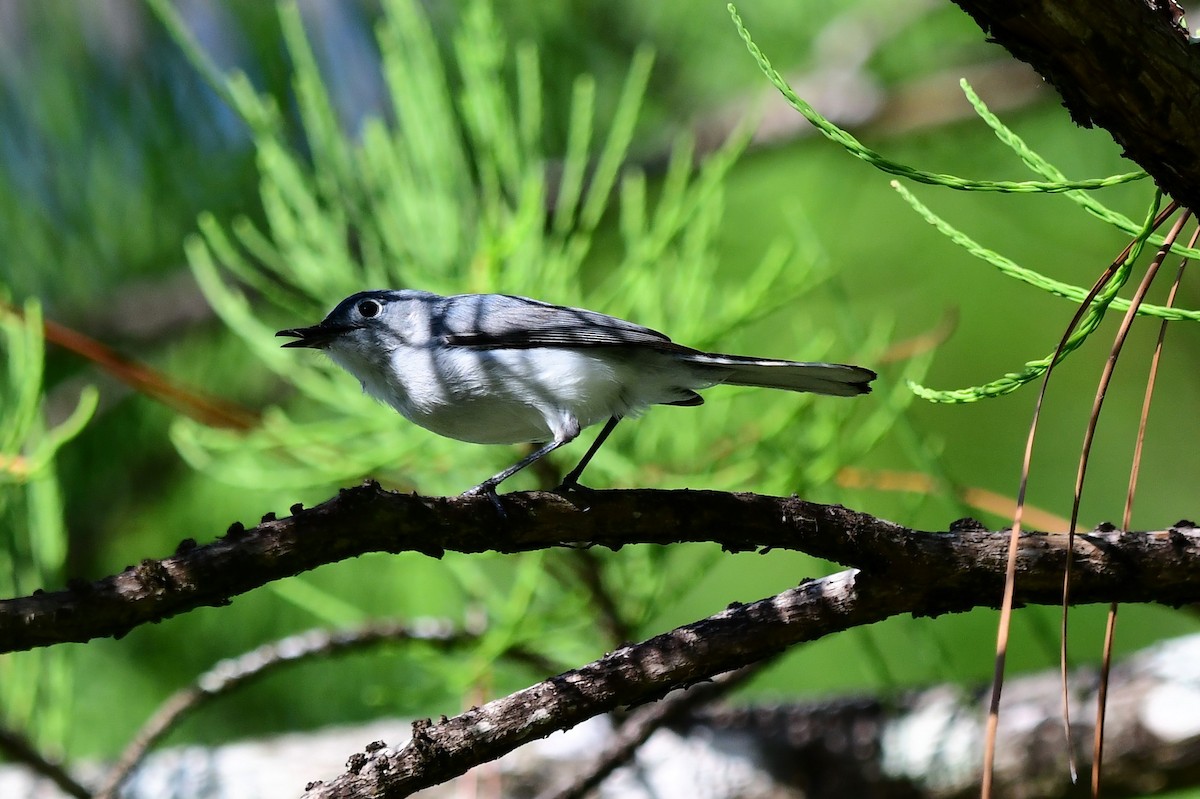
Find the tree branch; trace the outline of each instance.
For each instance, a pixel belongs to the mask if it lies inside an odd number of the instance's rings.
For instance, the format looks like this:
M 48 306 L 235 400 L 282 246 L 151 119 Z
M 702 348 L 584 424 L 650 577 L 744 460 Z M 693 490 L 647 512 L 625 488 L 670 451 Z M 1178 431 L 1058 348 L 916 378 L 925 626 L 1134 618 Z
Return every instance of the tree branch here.
M 485 629 L 481 626 L 474 629 L 460 627 L 446 620 L 427 618 L 407 622 L 375 621 L 354 629 L 333 631 L 314 629 L 271 642 L 239 656 L 221 661 L 188 686 L 167 699 L 127 745 L 94 794 L 94 799 L 115 799 L 125 781 L 155 745 L 185 717 L 202 705 L 293 663 L 343 654 L 388 643 L 394 644 L 419 642 L 448 651 L 478 642 Z M 524 663 L 540 674 L 556 671 L 553 662 L 532 651 L 514 645 L 501 654 L 514 661 Z M 0 745 L 4 741 L 0 729 Z
M 478 764 L 496 759 L 524 744 L 617 708 L 656 700 L 668 692 L 753 663 L 792 645 L 906 612 L 921 615 L 966 609 L 971 594 L 985 593 L 984 604 L 993 604 L 997 591 L 946 592 L 943 585 L 916 577 L 902 564 L 873 576 L 853 569 L 802 584 L 776 596 L 746 605 L 734 604 L 721 613 L 614 652 L 594 662 L 436 724 L 428 720 L 413 723 L 412 739 L 401 748 L 386 748 L 351 756 L 348 772 L 329 783 L 310 784 L 306 799 L 348 799 L 362 797 L 402 797 L 458 776 Z M 1025 559 L 1039 562 L 1043 550 L 1034 550 Z M 1048 591 L 1042 595 L 1047 602 L 1056 600 Z
M 150 561 L 92 584 L 0 603 L 0 640 L 10 649 L 102 636 L 204 604 L 222 604 L 238 593 L 320 564 L 373 551 L 419 551 L 438 557 L 444 550 L 519 552 L 548 546 L 713 541 L 732 551 L 775 547 L 796 549 L 858 567 L 747 605 L 733 605 L 721 613 L 614 652 L 604 658 L 438 724 L 417 722 L 412 741 L 401 750 L 383 749 L 352 756 L 350 771 L 331 783 L 313 787 L 311 797 L 400 796 L 447 779 L 530 741 L 604 712 L 654 700 L 668 692 L 756 662 L 797 643 L 901 613 L 931 615 L 994 604 L 1000 595 L 1008 537 L 964 522 L 945 534 L 912 530 L 860 512 L 788 498 L 696 491 L 600 491 L 564 497 L 549 492 L 506 495 L 507 520 L 499 523 L 486 498 L 426 498 L 387 492 L 370 482 L 286 519 L 269 518 L 251 531 L 235 525 L 226 536 L 202 548 L 190 542 L 165 561 Z M 1163 532 L 1127 533 L 1106 529 L 1076 537 L 1072 594 L 1078 602 L 1113 601 L 1200 602 L 1200 530 L 1183 523 Z M 1066 554 L 1065 534 L 1028 533 L 1022 537 L 1017 596 L 1020 601 L 1058 603 Z
M 1128 157 L 1144 168 L 1176 200 L 1190 208 L 1200 207 L 1200 94 L 1193 90 L 1200 82 L 1200 51 L 1168 9 L 1169 2 L 1145 2 L 1138 0 L 1090 0 L 1086 2 L 1064 2 L 1060 0 L 955 0 L 993 40 L 1030 65 L 1057 89 L 1076 123 L 1086 127 L 1099 126 L 1109 131 Z
M 349 771 L 328 784 L 313 784 L 305 795 L 309 799 L 347 799 L 351 797 L 400 797 L 455 777 L 477 764 L 497 758 L 523 744 L 622 706 L 635 705 L 656 699 L 671 691 L 749 664 L 799 642 L 888 617 L 894 605 L 918 606 L 922 589 L 907 580 L 871 580 L 852 570 L 802 584 L 777 596 L 746 605 L 733 604 L 723 612 L 637 644 L 624 647 L 596 661 L 435 724 L 428 720 L 414 722 L 411 740 L 401 749 L 386 748 L 350 757 Z
M 65 765 L 47 757 L 40 752 L 24 734 L 0 725 L 0 749 L 8 758 L 29 768 L 31 772 L 52 782 L 64 795 L 78 799 L 89 799 L 93 794 L 70 774 Z
M 933 614 L 993 604 L 1001 593 L 1007 538 L 974 526 L 943 533 L 916 531 L 854 510 L 791 498 L 703 491 L 590 491 L 581 496 L 534 492 L 505 495 L 508 520 L 500 522 L 485 498 L 431 498 L 391 493 L 369 481 L 307 511 L 295 505 L 291 517 L 276 520 L 271 514 L 252 530 L 235 523 L 224 537 L 202 547 L 187 539 L 170 558 L 148 561 L 92 583 L 73 581 L 65 590 L 0 601 L 0 653 L 124 634 L 136 626 L 159 621 L 197 607 L 225 605 L 235 596 L 281 578 L 369 552 L 419 552 L 438 558 L 445 552 L 517 552 L 562 545 L 619 547 L 635 543 L 714 542 L 731 551 L 795 549 L 877 575 L 901 572 L 926 588 L 920 611 Z M 1072 595 L 1080 603 L 1120 601 L 1176 604 L 1200 602 L 1200 584 L 1193 578 L 1200 565 L 1200 532 L 1186 522 L 1168 530 L 1140 534 L 1103 530 L 1077 537 Z M 1066 556 L 1066 535 L 1031 533 L 1023 535 L 1018 600 L 1057 604 Z M 895 613 L 914 609 L 898 604 Z
M 778 704 L 700 708 L 667 725 L 595 794 L 603 797 L 805 796 L 811 799 L 869 797 L 876 799 L 969 799 L 978 795 L 981 762 L 975 742 L 982 738 L 988 696 L 984 686 L 944 684 L 882 696 L 843 695 Z M 1157 643 L 1129 656 L 1112 671 L 1107 735 L 1111 755 L 1105 759 L 1105 797 L 1139 796 L 1195 784 L 1200 778 L 1200 737 L 1196 714 L 1187 712 L 1200 688 L 1200 634 Z M 297 763 L 307 764 L 310 775 L 340 772 L 347 753 L 379 739 L 395 742 L 404 720 L 391 718 L 362 725 L 230 742 L 209 750 L 191 744 L 153 754 L 122 795 L 130 799 L 159 799 L 166 784 L 182 799 L 239 792 L 263 798 L 294 797 L 301 787 L 280 775 L 296 774 Z M 1002 793 L 1033 799 L 1080 797 L 1081 787 L 1070 783 L 1062 744 L 1060 679 L 1056 669 L 1011 678 L 1006 687 L 1007 712 L 1001 717 L 996 782 Z M 706 682 L 639 709 L 619 728 L 599 719 L 556 738 L 526 746 L 495 765 L 510 794 L 532 795 L 586 772 L 598 747 L 617 747 L 644 719 L 713 685 Z M 1096 700 L 1098 677 L 1095 667 L 1083 667 L 1072 674 L 1070 693 L 1081 710 L 1077 741 L 1090 738 L 1090 711 Z M 41 797 L 47 786 L 21 764 L 0 765 L 0 796 Z M 420 794 L 429 798 L 461 796 L 465 786 L 452 781 Z M 102 780 L 98 765 L 81 763 L 74 770 L 86 785 Z M 1086 766 L 1091 747 L 1081 746 L 1078 758 Z

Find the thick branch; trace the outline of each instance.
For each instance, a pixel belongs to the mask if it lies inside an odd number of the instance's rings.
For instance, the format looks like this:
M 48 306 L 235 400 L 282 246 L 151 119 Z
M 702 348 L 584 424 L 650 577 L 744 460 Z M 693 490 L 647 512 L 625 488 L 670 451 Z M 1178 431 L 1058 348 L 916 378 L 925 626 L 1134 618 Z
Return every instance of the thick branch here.
M 943 685 L 889 696 L 843 696 L 778 705 L 702 709 L 662 736 L 598 796 L 665 796 L 724 795 L 838 797 L 961 799 L 978 796 L 981 766 L 977 742 L 982 740 L 989 694 L 981 687 Z M 1200 635 L 1160 643 L 1132 656 L 1113 671 L 1107 735 L 1112 752 L 1105 762 L 1105 797 L 1135 796 L 1195 784 L 1200 773 L 1200 727 L 1188 704 L 1196 692 L 1197 676 L 1190 666 L 1200 653 Z M 1087 795 L 1087 787 L 1070 783 L 1061 731 L 1061 688 L 1057 671 L 1010 678 L 1006 687 L 1006 713 L 1001 716 L 996 778 L 1000 795 L 1042 799 Z M 595 747 L 595 729 L 560 738 L 539 757 L 537 745 L 522 748 L 523 757 L 499 761 L 508 785 L 540 786 L 563 779 L 549 776 L 562 768 L 578 769 Z M 1085 768 L 1091 755 L 1089 741 L 1099 679 L 1095 669 L 1083 667 L 1071 674 L 1069 690 L 1080 717 L 1077 723 L 1078 760 Z M 770 774 L 773 790 L 746 790 L 748 768 Z M 667 698 L 685 701 L 696 688 Z M 626 734 L 623 727 L 609 734 L 616 741 Z
M 776 596 L 746 605 L 733 604 L 726 611 L 635 645 L 626 646 L 594 662 L 436 724 L 427 720 L 414 723 L 412 739 L 401 749 L 382 749 L 351 758 L 349 771 L 332 782 L 313 785 L 305 795 L 311 799 L 347 799 L 365 797 L 403 797 L 461 774 L 478 763 L 490 761 L 528 742 L 622 706 L 634 705 L 657 699 L 669 691 L 754 662 L 791 645 L 855 626 L 869 624 L 892 615 L 896 606 L 919 607 L 924 588 L 906 579 L 871 580 L 852 570 L 808 582 Z
M 906 799 L 967 799 L 978 796 L 980 760 L 975 742 L 982 738 L 988 696 L 981 686 L 942 685 L 883 697 L 860 695 L 838 696 L 778 705 L 706 708 L 671 723 L 638 751 L 633 762 L 613 775 L 595 795 L 628 799 L 710 796 Z M 1139 796 L 1195 784 L 1200 777 L 1200 730 L 1196 714 L 1188 712 L 1197 690 L 1200 635 L 1159 643 L 1126 659 L 1112 673 L 1107 731 L 1110 754 L 1105 760 L 1105 797 Z M 395 741 L 404 720 L 387 719 L 360 726 L 237 741 L 200 753 L 196 745 L 153 754 L 123 795 L 130 799 L 160 799 L 166 784 L 181 798 L 233 794 L 294 799 L 301 786 L 287 777 L 303 762 L 309 775 L 341 772 L 347 754 L 374 740 Z M 1010 678 L 1006 685 L 1007 709 L 1000 721 L 997 784 L 1002 794 L 1035 799 L 1062 799 L 1084 795 L 1087 788 L 1070 784 L 1062 739 L 1060 683 L 1057 670 Z M 666 701 L 642 708 L 619 727 L 600 720 L 547 742 L 528 745 L 495 765 L 510 795 L 530 795 L 582 773 L 600 745 L 607 749 L 621 742 L 650 713 L 688 702 L 692 694 L 712 683 L 669 695 Z M 1086 769 L 1098 680 L 1094 667 L 1075 671 L 1069 689 L 1078 712 L 1079 761 Z M 0 796 L 51 796 L 33 774 L 16 764 L 0 767 Z M 419 794 L 427 799 L 460 797 L 469 787 L 453 781 Z M 88 785 L 100 782 L 99 765 L 78 764 L 78 776 Z
M 411 740 L 402 747 L 384 748 L 350 757 L 348 772 L 330 782 L 310 785 L 307 799 L 358 799 L 362 797 L 402 797 L 460 775 L 477 764 L 493 760 L 529 742 L 614 709 L 657 699 L 667 692 L 761 660 L 786 647 L 903 612 L 922 614 L 947 609 L 947 597 L 901 568 L 872 576 L 852 570 L 806 583 L 768 599 L 746 605 L 734 605 L 718 614 L 635 645 L 626 646 L 599 660 L 436 724 L 427 720 L 414 723 Z
M 789 498 L 701 491 L 590 491 L 580 497 L 535 492 L 506 495 L 507 521 L 499 521 L 486 498 L 430 498 L 390 493 L 369 482 L 309 510 L 293 507 L 293 517 L 267 520 L 251 530 L 235 524 L 225 536 L 204 547 L 185 541 L 171 558 L 143 563 L 90 584 L 78 580 L 65 590 L 0 601 L 0 652 L 125 634 L 129 629 L 199 607 L 225 605 L 235 596 L 281 578 L 369 552 L 421 552 L 438 558 L 446 550 L 516 552 L 561 545 L 597 545 L 615 548 L 634 543 L 714 542 L 732 551 L 778 548 L 794 549 L 877 574 L 900 573 L 926 588 L 920 611 L 933 614 L 995 603 L 1000 594 L 1008 538 L 974 527 L 940 534 L 914 530 L 856 511 Z M 1183 603 L 1200 602 L 1200 531 L 1185 523 L 1169 530 L 1144 533 L 1097 532 L 1077 537 L 1072 595 L 1078 604 L 1101 601 Z M 1058 603 L 1067 548 L 1065 535 L 1033 533 L 1023 535 L 1017 597 L 1024 602 Z M 906 612 L 915 608 L 898 606 L 891 612 Z
M 1171 196 L 1187 207 L 1200 208 L 1200 94 L 1194 90 L 1200 83 L 1200 47 L 1191 43 L 1170 12 L 1150 8 L 1154 5 L 1166 8 L 1170 3 L 1138 0 L 955 0 L 989 36 L 1030 65 L 1058 90 L 1077 124 L 1104 127 L 1125 150 L 1125 155 L 1143 167 Z

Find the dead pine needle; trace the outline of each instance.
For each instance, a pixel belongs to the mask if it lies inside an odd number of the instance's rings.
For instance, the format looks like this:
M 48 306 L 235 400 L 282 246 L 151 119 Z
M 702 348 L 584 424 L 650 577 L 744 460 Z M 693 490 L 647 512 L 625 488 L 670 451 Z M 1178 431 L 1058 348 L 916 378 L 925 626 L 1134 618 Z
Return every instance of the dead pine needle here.
M 1139 307 L 1144 300 L 1161 264 L 1180 233 L 1190 214 L 1186 209 L 1175 222 L 1160 249 L 1148 266 L 1117 332 L 1100 377 L 1089 416 L 1081 449 L 1073 495 L 1072 511 L 1068 531 L 1067 557 L 1064 572 L 1060 626 L 1060 674 L 1062 689 L 1063 720 L 1073 783 L 1078 780 L 1074 759 L 1074 746 L 1070 720 L 1070 704 L 1068 682 L 1068 645 L 1067 641 L 1074 538 L 1077 529 L 1084 485 L 1099 418 L 1116 365 Z
M 1094 734 L 1091 782 L 1092 797 L 1099 797 L 1103 755 L 1104 733 L 1107 698 L 1118 608 L 1118 602 L 1110 605 L 1106 622 Z M 1148 417 L 1167 329 L 1166 320 L 1162 320 L 1148 373 L 1133 456 L 1122 522 L 1122 531 L 1132 528 L 1132 510 L 1139 474 Z M 1166 301 L 1166 307 L 1173 307 L 1187 262 L 1186 258 L 1181 261 Z M 1169 242 L 1149 269 L 1143 283 L 1146 287 L 1165 256 Z M 1140 293 L 1132 303 L 1125 320 L 1135 313 L 1144 295 Z M 1200 239 L 1200 226 L 1197 226 L 1190 239 L 1188 247 L 1194 247 Z M 1127 329 L 1123 320 L 1122 329 L 1118 334 L 1118 341 L 1123 341 L 1122 333 Z M 1189 209 L 1180 219 L 1179 228 L 1190 213 Z M 1119 350 L 1120 343 L 1114 342 L 1114 350 Z
M 1071 336 L 1097 297 L 1129 256 L 1137 242 L 1130 242 L 1097 280 L 1067 325 L 1043 378 L 1035 405 L 1023 456 L 1016 507 L 1009 542 L 1005 582 L 998 625 L 992 689 L 985 733 L 981 799 L 992 799 L 994 787 L 994 768 L 1000 704 L 1015 590 L 1015 579 L 1019 544 L 1033 450 L 1040 414 L 1055 365 L 1062 355 Z M 1173 202 L 1157 214 L 1151 225 L 1151 230 L 1157 229 L 1179 206 Z M 1069 745 L 1068 754 L 1073 782 L 1077 779 L 1073 752 Z
M 142 363 L 121 354 L 112 348 L 65 325 L 46 319 L 43 322 L 43 335 L 46 340 L 89 361 L 132 389 L 163 404 L 206 426 L 243 431 L 256 427 L 259 423 L 257 414 L 221 398 L 206 395 L 175 383 L 164 374 Z M 0 312 L 23 319 L 24 315 L 20 309 L 0 301 Z

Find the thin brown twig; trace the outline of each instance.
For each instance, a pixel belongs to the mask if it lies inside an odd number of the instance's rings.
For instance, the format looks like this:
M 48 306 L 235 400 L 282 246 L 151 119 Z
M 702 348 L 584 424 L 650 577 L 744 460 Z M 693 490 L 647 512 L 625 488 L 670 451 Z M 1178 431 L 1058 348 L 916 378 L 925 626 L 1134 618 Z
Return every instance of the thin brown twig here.
M 948 340 L 958 326 L 959 316 L 957 309 L 951 307 L 933 327 L 912 337 L 891 344 L 875 360 L 876 365 L 880 365 L 904 361 L 933 350 Z
M 1159 269 L 1190 215 L 1186 208 L 1169 231 L 1161 248 L 1149 264 L 1117 332 L 1098 382 L 1081 449 L 1074 489 L 1071 515 L 1068 527 L 1067 559 L 1064 570 L 1062 610 L 1060 624 L 1060 670 L 1062 690 L 1064 728 L 1071 765 L 1072 782 L 1076 782 L 1073 736 L 1071 731 L 1070 712 L 1067 635 L 1068 631 L 1071 571 L 1071 556 L 1081 505 L 1083 490 L 1098 422 L 1117 362 L 1140 305 L 1144 299 Z
M 478 640 L 481 631 L 465 629 L 448 621 L 437 619 L 421 619 L 406 623 L 378 622 L 347 631 L 310 630 L 269 643 L 237 657 L 224 660 L 202 675 L 190 686 L 177 692 L 166 700 L 135 736 L 110 770 L 95 799 L 115 799 L 121 787 L 152 747 L 184 718 L 203 704 L 264 676 L 283 666 L 318 657 L 338 655 L 385 643 L 400 642 L 421 642 L 445 648 L 459 646 Z M 523 651 L 516 656 L 519 660 L 536 663 L 544 673 L 555 673 L 558 667 L 533 653 Z
M 1066 346 L 1069 339 L 1097 296 L 1129 256 L 1137 240 L 1131 241 L 1098 279 L 1067 325 L 1043 378 L 1041 387 L 1036 401 L 1023 456 L 1016 507 L 1009 539 L 1004 588 L 998 624 L 992 688 L 985 734 L 981 797 L 987 799 L 992 798 L 997 731 L 999 722 L 999 711 L 1015 590 L 1017 558 L 1034 443 L 1041 411 L 1054 368 Z M 1178 206 L 1173 201 L 1155 217 L 1150 229 L 1157 229 Z M 1069 750 L 1073 782 L 1075 777 L 1073 753 Z
M 1098 799 L 1103 759 L 1104 732 L 1115 629 L 1119 604 L 1113 601 L 1107 614 L 1100 679 L 1097 698 L 1097 709 L 1094 733 L 1091 781 L 1092 796 Z M 1162 320 L 1148 374 L 1132 461 L 1121 530 L 1131 530 L 1133 504 L 1138 480 L 1149 411 L 1153 395 L 1167 328 L 1167 320 Z M 1184 257 L 1181 261 L 1165 304 L 1168 308 L 1173 307 L 1188 260 Z M 1200 240 L 1200 224 L 1191 236 L 1188 246 L 1193 249 Z M 1142 298 L 1138 297 L 1131 305 L 1129 314 L 1134 313 Z
M 1015 508 L 1015 500 L 1011 497 L 979 487 L 949 484 L 922 472 L 878 469 L 871 470 L 848 466 L 840 469 L 836 476 L 838 487 L 859 489 L 866 488 L 882 491 L 908 492 L 931 495 L 949 494 L 965 505 L 1004 518 L 1012 518 Z M 1042 508 L 1026 504 L 1023 516 L 1040 530 L 1066 530 L 1068 520 Z
M 14 761 L 25 765 L 33 771 L 51 781 L 64 793 L 78 799 L 90 799 L 93 793 L 77 781 L 68 773 L 63 765 L 45 756 L 22 734 L 0 725 L 0 749 Z
M 258 426 L 260 422 L 257 414 L 225 399 L 206 395 L 175 383 L 164 374 L 144 364 L 123 355 L 106 345 L 69 327 L 48 319 L 43 319 L 43 336 L 48 341 L 88 360 L 134 390 L 156 400 L 204 425 L 235 430 L 248 430 Z M 22 309 L 0 301 L 0 312 L 25 319 Z

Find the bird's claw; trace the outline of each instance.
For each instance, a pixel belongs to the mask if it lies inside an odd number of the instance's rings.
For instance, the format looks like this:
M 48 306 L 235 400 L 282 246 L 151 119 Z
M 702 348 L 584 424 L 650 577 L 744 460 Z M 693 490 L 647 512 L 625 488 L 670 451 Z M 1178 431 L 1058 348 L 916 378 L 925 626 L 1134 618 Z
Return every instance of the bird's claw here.
M 507 514 L 500 501 L 495 484 L 489 481 L 486 481 L 462 493 L 461 497 L 471 497 L 484 496 L 488 499 L 495 509 L 499 517 L 503 520 L 508 519 Z
M 596 490 L 578 482 L 578 479 L 567 476 L 553 491 L 560 494 L 578 493 L 583 495 L 594 494 Z

